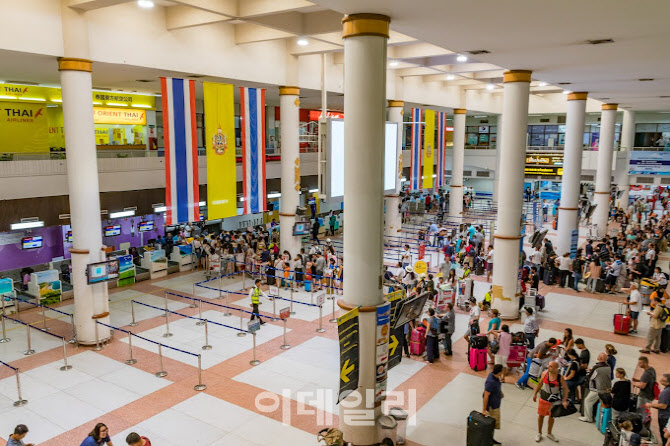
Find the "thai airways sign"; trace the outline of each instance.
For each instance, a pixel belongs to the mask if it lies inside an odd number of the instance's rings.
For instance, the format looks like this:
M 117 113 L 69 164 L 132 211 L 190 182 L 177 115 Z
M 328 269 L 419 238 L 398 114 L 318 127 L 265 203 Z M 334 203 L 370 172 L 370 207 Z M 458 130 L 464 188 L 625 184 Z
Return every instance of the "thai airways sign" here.
M 525 166 L 525 175 L 562 176 L 563 172 L 563 166 L 564 158 L 562 153 L 534 153 L 526 155 Z

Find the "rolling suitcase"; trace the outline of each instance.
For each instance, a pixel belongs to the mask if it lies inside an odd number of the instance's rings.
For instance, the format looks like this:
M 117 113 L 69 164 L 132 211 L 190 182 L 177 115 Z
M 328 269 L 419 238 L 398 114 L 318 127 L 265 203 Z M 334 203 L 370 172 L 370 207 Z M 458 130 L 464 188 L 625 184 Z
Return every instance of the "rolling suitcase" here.
M 481 259 L 477 261 L 477 263 L 475 271 L 475 275 L 484 275 L 485 273 L 485 260 Z
M 661 335 L 660 350 L 661 352 L 665 353 L 669 351 L 670 351 L 670 326 L 666 325 L 662 331 Z
M 304 283 L 305 291 L 307 292 L 311 292 L 312 281 L 305 281 Z
M 470 348 L 468 354 L 469 364 L 472 370 L 477 371 L 481 371 L 486 369 L 487 361 L 487 357 L 488 357 L 486 348 L 481 349 L 477 348 Z
M 602 403 L 598 403 L 595 422 L 597 427 L 601 433 L 605 434 L 609 424 L 612 420 L 612 409 L 603 407 Z
M 617 423 L 613 421 L 609 423 L 605 432 L 605 436 L 603 446 L 619 446 L 620 439 L 620 435 L 619 430 L 616 424 Z
M 466 446 L 489 446 L 493 444 L 494 431 L 496 422 L 494 418 L 482 414 L 473 410 L 467 418 L 467 435 Z
M 604 293 L 606 290 L 605 286 L 605 282 L 604 280 L 599 278 L 600 279 L 596 279 L 595 292 L 598 293 Z
M 410 341 L 410 354 L 417 355 L 422 355 L 425 351 L 425 329 L 422 327 L 418 327 L 412 330 Z
M 538 310 L 542 310 L 545 308 L 545 304 L 546 304 L 545 298 L 543 295 L 537 294 L 535 298 L 535 304 Z
M 551 269 L 546 269 L 544 273 L 543 279 L 543 283 L 546 285 L 554 285 L 555 283 L 554 271 Z
M 613 317 L 614 333 L 617 334 L 628 335 L 631 325 L 631 318 L 623 313 L 623 309 L 621 305 L 619 308 L 619 313 L 614 315 Z

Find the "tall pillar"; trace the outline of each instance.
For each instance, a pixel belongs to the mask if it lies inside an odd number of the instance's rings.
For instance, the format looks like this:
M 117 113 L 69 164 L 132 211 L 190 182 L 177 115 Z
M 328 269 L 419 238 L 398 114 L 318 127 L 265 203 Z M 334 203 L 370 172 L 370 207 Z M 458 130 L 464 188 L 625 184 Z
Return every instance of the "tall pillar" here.
M 454 114 L 453 125 L 454 129 L 453 133 L 452 170 L 450 187 L 449 217 L 462 217 L 463 207 L 463 177 L 464 161 L 466 109 L 454 109 Z
M 635 112 L 631 110 L 623 110 L 623 119 L 621 135 L 621 150 L 628 152 L 633 149 L 635 142 Z M 620 190 L 623 190 L 623 193 L 619 200 L 619 206 L 624 206 L 627 208 L 629 202 L 630 180 L 628 172 L 629 153 L 626 153 L 627 157 L 625 167 L 621 173 L 621 175 L 617 181 Z
M 583 138 L 585 122 L 585 112 L 587 96 L 587 92 L 576 92 L 568 95 L 566 123 L 566 136 L 564 148 L 564 161 L 559 212 L 558 237 L 558 255 L 562 256 L 565 252 L 569 252 L 571 247 L 571 235 L 573 230 L 578 230 L 578 214 L 579 192 L 581 177 Z
M 499 187 L 501 174 L 500 173 L 500 148 L 502 144 L 502 115 L 498 115 L 497 124 L 497 128 L 496 153 L 496 169 L 494 173 L 494 184 L 492 197 L 493 203 L 497 203 L 499 196 Z
M 597 233 L 599 237 L 604 237 L 607 232 L 609 214 L 612 170 L 613 150 L 617 109 L 617 104 L 602 104 L 599 146 L 598 153 L 596 179 L 594 200 L 597 207 L 595 210 L 593 220 L 597 226 Z
M 343 18 L 344 64 L 345 185 L 346 209 L 344 216 L 344 225 L 347 229 L 344 239 L 344 256 L 346 271 L 344 282 L 343 298 L 338 304 L 344 309 L 359 308 L 359 398 L 352 395 L 346 398 L 348 408 L 340 404 L 339 424 L 345 440 L 357 446 L 378 444 L 378 440 L 375 425 L 362 426 L 349 416 L 355 411 L 367 411 L 374 406 L 374 419 L 381 413 L 381 402 L 374 402 L 376 375 L 376 307 L 383 303 L 382 290 L 383 201 L 384 197 L 383 177 L 386 91 L 386 56 L 390 17 L 376 14 L 353 14 Z
M 301 184 L 300 180 L 301 164 L 299 153 L 299 87 L 284 86 L 279 88 L 280 104 L 281 164 L 281 209 L 279 214 L 280 222 L 280 246 L 282 250 L 288 250 L 292 257 L 299 254 L 301 246 L 300 237 L 295 237 L 292 232 L 296 217 L 296 209 L 299 205 L 299 195 Z
M 404 102 L 396 100 L 388 100 L 387 121 L 398 123 L 398 142 L 396 162 L 395 183 L 395 193 L 385 195 L 385 206 L 386 210 L 385 227 L 385 236 L 390 237 L 397 237 L 402 229 L 402 216 L 399 209 L 400 200 L 399 193 L 401 187 L 402 171 L 402 146 L 403 126 L 403 114 Z M 392 242 L 397 239 L 392 238 L 387 241 Z
M 63 1 L 62 14 L 64 57 L 57 59 L 61 83 L 68 186 L 73 245 L 70 251 L 72 255 L 72 272 L 71 277 L 74 295 L 74 320 L 79 343 L 90 345 L 96 342 L 96 322 L 92 318 L 109 312 L 107 283 L 88 285 L 86 275 L 87 265 L 106 259 L 103 250 L 96 146 L 93 117 L 92 84 L 92 63 L 89 58 L 87 21 L 83 14 L 69 8 Z M 98 338 L 102 340 L 111 337 L 108 328 L 98 324 Z M 109 325 L 109 316 L 97 320 Z
M 504 319 L 516 319 L 519 314 L 518 304 L 519 300 L 518 283 L 520 243 L 520 231 L 523 201 L 524 168 L 525 164 L 527 123 L 531 70 L 513 70 L 504 72 L 503 129 L 504 138 L 500 147 L 500 171 L 505 173 L 500 176 L 498 209 L 494 239 L 496 258 L 503 261 L 496 262 L 493 272 L 493 285 L 492 289 L 493 307 L 499 310 Z

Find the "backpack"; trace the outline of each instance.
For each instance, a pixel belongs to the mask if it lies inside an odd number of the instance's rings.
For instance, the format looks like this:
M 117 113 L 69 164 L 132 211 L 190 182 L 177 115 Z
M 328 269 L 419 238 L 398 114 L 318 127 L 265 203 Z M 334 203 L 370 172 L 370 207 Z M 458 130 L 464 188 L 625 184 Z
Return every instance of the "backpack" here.
M 440 320 L 439 331 L 439 332 L 444 334 L 448 333 L 448 322 L 444 320 Z
M 431 334 L 436 336 L 439 332 L 440 328 L 440 324 L 435 317 L 431 317 L 430 319 L 429 326 Z
M 662 312 L 659 318 L 662 322 L 667 322 L 670 317 L 670 308 L 669 310 L 667 306 L 661 305 Z

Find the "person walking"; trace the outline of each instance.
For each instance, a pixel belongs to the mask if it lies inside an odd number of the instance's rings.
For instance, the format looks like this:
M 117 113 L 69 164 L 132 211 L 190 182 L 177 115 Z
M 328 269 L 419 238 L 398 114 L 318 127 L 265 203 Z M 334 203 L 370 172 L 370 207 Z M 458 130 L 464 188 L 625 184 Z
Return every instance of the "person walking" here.
M 438 341 L 439 331 L 439 321 L 435 314 L 435 310 L 431 307 L 428 311 L 429 316 L 428 321 L 428 327 L 426 331 L 426 361 L 429 363 L 433 363 L 437 359 L 439 359 L 439 345 Z
M 535 349 L 535 340 L 539 332 L 539 328 L 533 309 L 530 307 L 526 307 L 525 309 L 527 316 L 524 323 L 524 327 L 523 331 L 528 342 L 529 349 Z
M 502 391 L 502 387 L 503 365 L 497 364 L 493 367 L 493 371 L 487 377 L 483 394 L 483 407 L 482 414 L 494 418 L 495 422 L 495 429 L 501 429 L 501 405 L 504 394 Z M 492 444 L 495 445 L 502 444 L 498 441 L 492 438 Z
M 549 417 L 546 437 L 555 442 L 559 441 L 552 433 L 554 423 L 554 419 L 551 413 L 551 408 L 554 402 L 561 401 L 564 408 L 568 408 L 568 395 L 569 391 L 565 379 L 559 374 L 559 364 L 555 361 L 551 361 L 548 366 L 547 370 L 543 372 L 533 394 L 533 401 L 538 403 L 538 432 L 535 438 L 535 442 L 540 442 L 543 436 L 542 432 L 545 417 Z M 538 392 L 540 396 L 539 402 L 537 400 Z
M 652 302 L 653 311 L 647 311 L 647 313 L 650 317 L 650 325 L 648 330 L 646 347 L 640 350 L 641 353 L 647 354 L 651 352 L 658 354 L 660 351 L 661 336 L 667 320 L 670 315 L 669 310 L 661 303 L 661 299 L 659 297 L 655 297 Z
M 610 367 L 607 363 L 607 354 L 603 352 L 599 354 L 597 358 L 598 362 L 595 364 L 587 378 L 589 385 L 589 392 L 583 400 L 584 410 L 584 416 L 579 417 L 579 420 L 585 422 L 594 422 L 593 406 L 599 399 L 599 393 L 610 393 L 612 388 Z
M 268 297 L 262 290 L 260 287 L 261 283 L 261 279 L 256 279 L 254 285 L 249 292 L 249 297 L 251 301 L 252 309 L 252 313 L 250 320 L 254 320 L 257 316 L 262 326 L 266 323 L 261 319 L 259 311 L 260 296 Z
M 450 356 L 453 354 L 452 347 L 452 336 L 455 330 L 455 313 L 453 307 L 453 305 L 450 301 L 447 305 L 447 311 L 442 318 L 442 320 L 446 325 L 446 330 L 447 330 L 444 334 L 444 356 Z
M 663 428 L 667 425 L 670 418 L 670 374 L 663 374 L 660 380 L 660 383 L 663 388 L 659 395 L 656 403 L 652 402 L 646 403 L 645 407 L 649 409 L 657 409 L 658 424 L 661 435 L 659 438 L 662 438 Z
M 653 387 L 656 382 L 656 372 L 654 368 L 649 365 L 649 359 L 645 356 L 640 356 L 638 359 L 638 365 L 643 371 L 643 372 L 640 378 L 632 378 L 632 386 L 637 387 L 639 391 L 637 402 L 638 402 L 638 408 L 642 407 L 646 404 L 653 401 L 654 397 Z
M 7 446 L 35 446 L 31 443 L 27 444 L 22 441 L 26 436 L 29 431 L 27 426 L 23 424 L 20 424 L 15 427 L 13 434 L 10 434 L 7 441 Z
M 126 438 L 126 442 L 128 446 L 151 446 L 151 442 L 150 441 L 147 437 L 141 436 L 135 432 L 131 432 Z

